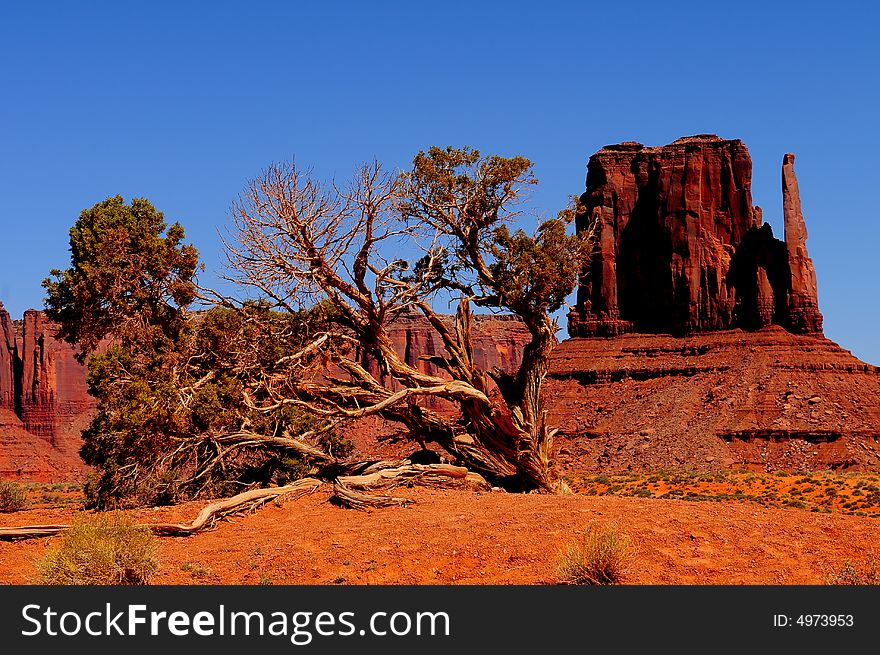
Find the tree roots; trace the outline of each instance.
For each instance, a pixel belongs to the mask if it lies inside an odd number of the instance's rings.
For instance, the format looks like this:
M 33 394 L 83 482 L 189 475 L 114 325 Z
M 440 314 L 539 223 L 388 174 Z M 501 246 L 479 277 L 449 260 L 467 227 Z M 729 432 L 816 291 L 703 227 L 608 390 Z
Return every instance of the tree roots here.
M 396 463 L 381 462 L 366 469 L 359 475 L 340 476 L 334 482 L 334 498 L 342 505 L 356 509 L 364 510 L 395 505 L 405 506 L 411 503 L 409 499 L 368 493 L 373 490 L 388 490 L 399 487 L 425 486 L 435 488 L 458 488 L 474 490 L 490 490 L 490 486 L 483 477 L 462 467 L 445 464 L 417 465 L 405 461 Z

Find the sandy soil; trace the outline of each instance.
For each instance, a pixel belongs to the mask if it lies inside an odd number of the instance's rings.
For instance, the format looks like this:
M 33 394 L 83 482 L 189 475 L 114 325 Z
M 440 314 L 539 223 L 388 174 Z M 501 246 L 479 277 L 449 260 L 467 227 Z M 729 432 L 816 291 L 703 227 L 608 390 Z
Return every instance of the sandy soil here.
M 648 498 L 524 495 L 407 489 L 405 494 L 417 502 L 408 508 L 389 508 L 367 513 L 336 507 L 328 502 L 329 488 L 304 498 L 268 505 L 259 511 L 220 522 L 213 531 L 186 538 L 161 538 L 160 565 L 155 584 L 556 584 L 555 564 L 560 547 L 590 522 L 612 522 L 632 536 L 638 551 L 625 582 L 637 584 L 823 584 L 831 571 L 847 562 L 858 565 L 870 556 L 880 534 L 880 523 L 873 518 L 765 507 L 749 501 L 701 502 Z M 50 539 L 0 543 L 0 583 L 23 584 L 36 579 L 35 565 Z M 71 507 L 0 514 L 0 525 L 18 525 L 69 521 L 77 512 Z M 203 503 L 190 503 L 176 507 L 133 511 L 129 513 L 137 521 L 190 520 Z

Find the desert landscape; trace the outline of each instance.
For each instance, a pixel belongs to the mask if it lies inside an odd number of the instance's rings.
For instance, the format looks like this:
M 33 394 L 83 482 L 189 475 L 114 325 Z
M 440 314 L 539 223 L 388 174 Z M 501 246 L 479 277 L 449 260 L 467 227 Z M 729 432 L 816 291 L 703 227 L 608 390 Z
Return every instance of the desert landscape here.
M 535 354 L 537 327 L 510 315 L 400 311 L 383 328 L 380 346 L 363 341 L 310 382 L 306 399 L 342 369 L 372 394 L 351 397 L 378 408 L 372 412 L 344 404 L 336 388 L 332 408 L 352 408 L 340 435 L 352 451 L 340 458 L 327 449 L 309 451 L 315 483 L 306 490 L 241 504 L 187 536 L 159 536 L 153 584 L 556 584 L 567 582 L 558 565 L 567 545 L 590 526 L 611 527 L 626 537 L 628 550 L 618 583 L 638 584 L 877 584 L 874 545 L 880 507 L 880 372 L 825 336 L 792 153 L 782 157 L 783 239 L 777 239 L 751 197 L 751 157 L 744 142 L 700 134 L 652 148 L 631 141 L 604 147 L 589 159 L 586 187 L 573 218 L 579 234 L 591 234 L 592 251 L 578 278 L 577 300 L 541 374 L 543 418 L 522 419 L 526 403 L 507 420 L 536 439 L 535 462 L 511 474 L 523 459 L 490 460 L 475 447 L 493 442 L 474 427 L 473 440 L 445 439 L 437 427 L 464 407 L 465 426 L 485 420 L 446 384 L 460 375 L 498 406 L 502 391 Z M 94 470 L 80 458 L 81 434 L 95 415 L 98 401 L 88 394 L 87 368 L 45 313 L 29 310 L 19 322 L 0 306 L 0 476 L 27 497 L 15 511 L 0 512 L 0 583 L 27 584 L 40 581 L 39 561 L 68 525 L 99 514 L 147 526 L 190 522 L 212 497 L 102 512 L 86 509 L 81 485 Z M 403 471 L 382 483 L 381 494 L 352 481 Z M 407 393 L 418 394 L 430 380 L 441 392 L 407 401 Z M 328 464 L 342 468 L 347 461 L 365 464 L 327 477 Z M 415 418 L 409 423 L 393 409 L 403 402 Z M 513 479 L 535 483 L 517 492 Z M 465 349 L 460 334 L 473 330 Z

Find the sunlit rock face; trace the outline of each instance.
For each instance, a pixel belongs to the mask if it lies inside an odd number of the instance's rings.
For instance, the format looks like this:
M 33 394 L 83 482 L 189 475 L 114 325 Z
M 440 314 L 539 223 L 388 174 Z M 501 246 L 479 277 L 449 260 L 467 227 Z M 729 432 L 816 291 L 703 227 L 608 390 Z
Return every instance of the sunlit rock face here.
M 769 225 L 763 223 L 761 208 L 752 205 L 751 184 L 752 162 L 747 148 L 741 140 L 724 140 L 714 135 L 696 135 L 656 148 L 630 142 L 607 146 L 589 158 L 586 191 L 580 199 L 585 209 L 576 221 L 579 233 L 592 231 L 597 246 L 590 265 L 581 278 L 577 306 L 569 315 L 570 336 L 613 336 L 629 332 L 687 334 L 736 328 L 752 330 L 776 324 L 795 334 L 822 334 L 822 316 L 818 308 L 815 273 L 806 248 L 806 229 L 793 167 L 794 155 L 786 153 L 783 163 L 783 184 L 785 241 L 776 240 Z

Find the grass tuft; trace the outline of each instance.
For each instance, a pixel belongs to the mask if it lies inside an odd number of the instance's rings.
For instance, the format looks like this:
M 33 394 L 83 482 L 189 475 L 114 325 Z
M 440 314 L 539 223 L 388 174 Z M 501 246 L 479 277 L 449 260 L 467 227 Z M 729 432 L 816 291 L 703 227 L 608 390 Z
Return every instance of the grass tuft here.
M 558 556 L 557 571 L 560 579 L 564 584 L 583 585 L 608 585 L 619 584 L 625 575 L 633 555 L 632 541 L 629 536 L 611 524 L 600 526 L 591 523 L 586 529 L 562 548 Z
M 27 498 L 24 490 L 21 485 L 11 481 L 0 480 L 0 512 L 12 512 L 24 509 L 28 506 Z
M 158 549 L 157 540 L 147 528 L 119 520 L 102 518 L 81 519 L 60 535 L 59 541 L 49 547 L 43 559 L 37 563 L 40 574 L 40 583 L 49 585 L 146 585 L 157 570 L 156 553 Z
M 830 585 L 861 586 L 870 585 L 880 585 L 880 571 L 878 571 L 877 564 L 873 558 L 870 558 L 861 564 L 854 564 L 848 561 L 844 562 L 841 566 L 834 569 L 829 572 L 826 578 L 826 583 Z

